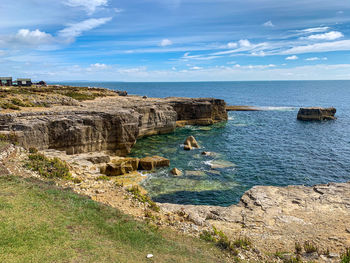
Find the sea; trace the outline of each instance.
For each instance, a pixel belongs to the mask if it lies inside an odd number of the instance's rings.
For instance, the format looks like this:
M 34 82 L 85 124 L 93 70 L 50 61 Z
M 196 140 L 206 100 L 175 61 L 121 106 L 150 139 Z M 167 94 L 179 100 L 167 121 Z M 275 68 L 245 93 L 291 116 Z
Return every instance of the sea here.
M 268 185 L 275 186 L 324 184 L 331 182 L 343 182 L 350 181 L 350 81 L 256 81 L 252 82 L 168 82 L 161 83 L 96 82 L 66 82 L 61 84 L 102 87 L 118 90 L 125 90 L 130 94 L 145 95 L 151 97 L 212 97 L 224 99 L 228 105 L 246 105 L 262 107 L 265 111 L 239 112 L 229 112 L 229 121 L 211 126 L 188 126 L 176 129 L 173 133 L 148 137 L 138 140 L 129 156 L 142 157 L 149 155 L 158 155 L 171 159 L 171 168 L 175 167 L 183 172 L 183 176 L 176 177 L 169 174 L 169 169 L 160 169 L 153 173 L 144 174 L 143 187 L 147 189 L 152 199 L 158 202 L 185 204 L 227 206 L 237 203 L 244 192 L 257 185 Z M 299 108 L 308 106 L 335 107 L 337 119 L 332 121 L 312 122 L 297 121 L 296 117 Z M 193 135 L 200 144 L 200 149 L 189 151 L 183 151 L 183 143 L 188 135 Z M 202 156 L 203 151 L 212 152 L 209 156 Z

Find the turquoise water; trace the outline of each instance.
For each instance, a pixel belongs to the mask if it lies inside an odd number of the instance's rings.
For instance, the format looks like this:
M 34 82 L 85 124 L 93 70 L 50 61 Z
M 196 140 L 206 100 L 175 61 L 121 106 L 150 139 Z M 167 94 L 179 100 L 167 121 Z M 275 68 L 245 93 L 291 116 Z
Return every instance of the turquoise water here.
M 176 167 L 185 173 L 182 177 L 170 176 L 167 168 L 148 175 L 143 184 L 155 201 L 185 204 L 201 204 L 227 206 L 237 202 L 243 193 L 254 185 L 311 185 L 321 183 L 350 181 L 350 81 L 284 81 L 282 82 L 214 82 L 192 83 L 73 83 L 75 84 L 95 86 L 126 90 L 130 93 L 155 97 L 179 96 L 190 97 L 211 97 L 222 98 L 230 105 L 250 105 L 267 107 L 268 111 L 252 112 L 230 112 L 228 123 L 223 123 L 208 127 L 184 127 L 171 134 L 145 138 L 138 141 L 130 155 L 141 157 L 145 155 L 160 155 L 171 159 L 171 167 Z M 337 108 L 337 120 L 324 122 L 301 122 L 296 120 L 297 111 L 300 106 L 333 106 Z M 182 144 L 188 135 L 194 135 L 202 148 L 188 152 L 183 150 Z M 214 152 L 212 156 L 201 156 L 202 151 Z

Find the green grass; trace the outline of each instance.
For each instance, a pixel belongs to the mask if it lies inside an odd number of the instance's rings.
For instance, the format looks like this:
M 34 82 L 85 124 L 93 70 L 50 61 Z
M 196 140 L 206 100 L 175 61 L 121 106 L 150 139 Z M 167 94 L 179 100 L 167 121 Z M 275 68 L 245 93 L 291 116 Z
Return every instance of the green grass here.
M 180 235 L 170 230 L 164 231 L 158 231 L 144 223 L 138 222 L 115 209 L 95 202 L 85 197 L 76 194 L 69 190 L 58 189 L 54 184 L 45 183 L 36 179 L 27 179 L 11 176 L 0 176 L 0 262 L 12 263 L 17 262 L 164 262 L 224 262 L 220 257 L 220 251 L 212 245 L 202 241 Z M 146 259 L 147 253 L 152 253 L 155 257 L 150 260 Z

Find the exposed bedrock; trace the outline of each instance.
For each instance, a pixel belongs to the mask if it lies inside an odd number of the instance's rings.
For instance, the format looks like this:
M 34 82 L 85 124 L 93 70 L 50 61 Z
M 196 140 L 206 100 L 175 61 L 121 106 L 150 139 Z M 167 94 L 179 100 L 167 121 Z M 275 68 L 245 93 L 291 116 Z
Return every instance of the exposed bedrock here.
M 256 186 L 252 188 L 243 195 L 239 204 L 226 207 L 168 204 L 159 204 L 165 211 L 185 213 L 189 219 L 199 225 L 211 224 L 234 238 L 240 235 L 249 237 L 254 244 L 269 251 L 293 251 L 295 242 L 303 243 L 308 240 L 315 241 L 320 250 L 341 251 L 350 245 L 350 182 L 346 183 L 332 183 L 310 187 L 302 186 L 277 187 L 271 186 Z
M 118 155 L 127 155 L 138 138 L 150 135 L 168 133 L 175 130 L 177 121 L 185 121 L 192 124 L 210 124 L 227 119 L 224 100 L 175 98 L 163 99 L 145 99 L 135 96 L 128 97 L 107 97 L 84 102 L 79 107 L 73 106 L 58 106 L 47 109 L 43 108 L 25 112 L 13 113 L 0 115 L 0 133 L 8 133 L 15 134 L 19 143 L 26 148 L 34 147 L 40 150 L 47 149 L 63 150 L 70 154 L 107 150 L 113 151 Z
M 319 121 L 324 120 L 333 120 L 337 118 L 334 116 L 336 112 L 336 109 L 332 107 L 330 108 L 310 107 L 308 108 L 300 108 L 298 113 L 297 118 L 298 120 L 307 121 L 311 121 L 315 120 Z

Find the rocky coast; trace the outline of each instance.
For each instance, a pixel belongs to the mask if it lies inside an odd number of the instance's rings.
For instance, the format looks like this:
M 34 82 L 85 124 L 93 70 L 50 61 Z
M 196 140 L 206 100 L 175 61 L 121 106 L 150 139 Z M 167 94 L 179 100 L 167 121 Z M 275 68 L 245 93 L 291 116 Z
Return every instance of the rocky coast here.
M 227 120 L 226 103 L 222 100 L 210 98 L 193 99 L 189 98 L 167 98 L 163 99 L 134 96 L 122 96 L 108 92 L 105 96 L 101 96 L 88 100 L 69 99 L 69 104 L 53 103 L 48 107 L 20 107 L 20 110 L 7 110 L 0 115 L 0 137 L 16 141 L 17 146 L 11 145 L 2 151 L 0 168 L 1 172 L 31 177 L 40 177 L 37 173 L 22 167 L 28 155 L 28 150 L 38 150 L 49 158 L 59 158 L 67 163 L 75 180 L 56 179 L 56 184 L 71 188 L 78 193 L 90 196 L 94 200 L 113 206 L 141 220 L 150 220 L 155 224 L 162 227 L 170 227 L 185 233 L 198 236 L 205 231 L 210 231 L 214 227 L 224 233 L 231 240 L 243 237 L 249 239 L 251 244 L 250 249 L 241 249 L 237 259 L 255 262 L 271 261 L 284 262 L 294 257 L 296 244 L 312 243 L 316 249 L 312 253 L 303 248 L 297 253 L 303 261 L 326 262 L 337 262 L 346 247 L 350 247 L 350 183 L 333 183 L 311 187 L 299 186 L 278 187 L 268 186 L 257 186 L 246 192 L 238 204 L 227 207 L 168 204 L 157 203 L 158 208 L 149 212 L 153 205 L 145 205 L 144 199 L 136 198 L 139 194 L 129 190 L 142 180 L 144 175 L 138 172 L 141 163 L 124 159 L 138 139 L 142 137 L 173 132 L 178 127 L 186 125 L 208 125 Z M 119 175 L 111 173 L 105 176 L 106 170 L 110 166 L 122 163 L 117 169 L 125 169 Z M 144 166 L 154 168 L 153 160 L 147 163 L 144 159 Z M 168 161 L 155 157 L 166 166 Z

